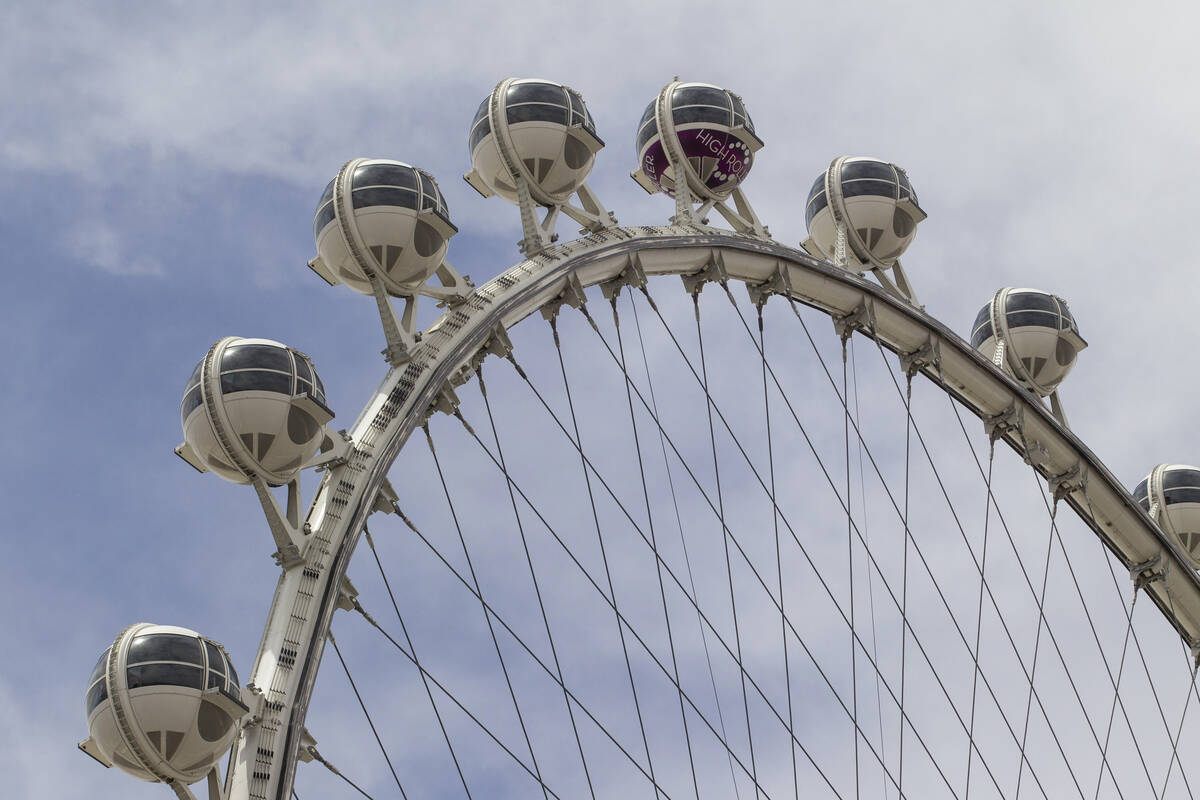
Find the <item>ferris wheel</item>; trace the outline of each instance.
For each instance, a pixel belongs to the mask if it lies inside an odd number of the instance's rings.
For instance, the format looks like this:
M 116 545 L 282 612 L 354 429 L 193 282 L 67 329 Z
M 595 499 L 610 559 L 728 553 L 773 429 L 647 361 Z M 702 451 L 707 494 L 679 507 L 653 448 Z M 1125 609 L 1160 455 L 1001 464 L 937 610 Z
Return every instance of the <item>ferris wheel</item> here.
M 809 238 L 797 249 L 773 240 L 742 187 L 763 144 L 740 95 L 714 85 L 672 81 L 649 103 L 636 131 L 637 184 L 676 203 L 667 226 L 621 225 L 585 182 L 604 143 L 580 93 L 550 80 L 505 79 L 482 101 L 469 132 L 471 187 L 519 207 L 523 260 L 477 288 L 445 260 L 456 226 L 433 176 L 400 160 L 353 158 L 322 193 L 315 214 L 316 276 L 374 298 L 384 332 L 387 373 L 351 427 L 337 432 L 316 365 L 304 352 L 269 339 L 222 337 L 205 353 L 184 388 L 180 456 L 195 468 L 254 488 L 267 518 L 280 575 L 257 655 L 243 686 L 230 652 L 188 628 L 138 623 L 121 632 L 96 664 L 86 691 L 89 736 L 79 747 L 99 761 L 192 798 L 191 784 L 206 779 L 210 799 L 345 796 L 598 797 L 1194 797 L 1188 748 L 1200 737 L 1194 667 L 1200 643 L 1200 469 L 1161 464 L 1131 494 L 1071 430 L 1058 391 L 1086 343 L 1065 299 L 1044 290 L 1003 287 L 981 308 L 966 339 L 926 313 L 900 260 L 926 216 L 905 170 L 880 158 L 839 157 L 814 181 L 805 209 Z M 419 297 L 446 309 L 423 333 L 416 326 Z M 302 512 L 301 473 L 321 473 L 307 512 Z M 581 225 L 580 238 L 559 242 L 561 215 Z M 341 733 L 348 718 L 362 718 L 360 741 Z

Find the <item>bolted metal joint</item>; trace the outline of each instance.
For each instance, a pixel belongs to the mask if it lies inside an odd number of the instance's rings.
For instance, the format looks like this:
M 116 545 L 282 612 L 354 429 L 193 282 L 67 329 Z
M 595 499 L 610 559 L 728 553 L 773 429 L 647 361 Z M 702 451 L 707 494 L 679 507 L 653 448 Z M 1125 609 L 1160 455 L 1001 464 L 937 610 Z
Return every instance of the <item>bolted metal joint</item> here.
M 848 314 L 833 317 L 833 322 L 836 333 L 844 344 L 852 335 L 856 331 L 860 331 L 869 336 L 874 337 L 876 323 L 873 302 L 868 298 Z
M 565 285 L 561 292 L 541 308 L 541 313 L 544 319 L 550 321 L 556 318 L 564 305 L 578 309 L 583 307 L 586 303 L 586 297 L 581 283 L 574 271 L 567 274 Z
M 606 300 L 614 300 L 625 286 L 638 290 L 644 289 L 647 284 L 647 277 L 636 252 L 630 255 L 627 265 L 617 276 L 600 284 L 601 291 Z
M 940 340 L 931 335 L 927 341 L 917 349 L 908 353 L 900 354 L 900 364 L 905 374 L 910 378 L 914 376 L 920 371 L 928 367 L 932 367 L 940 373 L 942 363 L 940 345 Z
M 681 276 L 686 291 L 694 297 L 700 293 L 706 283 L 714 282 L 726 287 L 729 277 L 724 262 L 723 257 L 720 252 L 714 252 L 706 266 L 697 272 Z
M 758 284 L 746 284 L 746 289 L 752 303 L 759 308 L 765 305 L 770 296 L 777 294 L 789 297 L 792 290 L 789 273 L 781 264 L 777 264 L 775 269 L 770 278 Z

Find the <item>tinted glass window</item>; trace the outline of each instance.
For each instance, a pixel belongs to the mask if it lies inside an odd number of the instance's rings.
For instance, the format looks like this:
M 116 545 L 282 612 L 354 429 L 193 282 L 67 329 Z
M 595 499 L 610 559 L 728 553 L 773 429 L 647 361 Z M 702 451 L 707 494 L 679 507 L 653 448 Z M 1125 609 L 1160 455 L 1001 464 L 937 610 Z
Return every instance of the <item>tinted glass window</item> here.
M 1135 500 L 1144 510 L 1150 511 L 1150 504 L 1148 496 L 1148 482 L 1144 478 L 1136 487 L 1132 493 Z
M 336 178 L 328 183 L 323 192 L 318 203 L 318 208 L 333 199 L 334 189 Z
M 326 226 L 334 221 L 335 215 L 334 204 L 331 202 L 319 208 L 314 221 L 314 236 L 318 235 Z
M 1178 469 L 1166 471 L 1163 477 L 1163 485 L 1164 489 L 1183 487 L 1200 487 L 1200 472 L 1193 470 L 1181 470 Z
M 481 119 L 486 119 L 488 115 L 490 100 L 490 93 L 489 96 L 483 100 L 477 110 L 472 123 L 473 125 Z
M 221 362 L 222 373 L 230 370 L 251 368 L 280 370 L 291 373 L 292 364 L 289 352 L 284 348 L 268 345 L 232 345 L 225 350 Z
M 106 681 L 102 680 L 92 686 L 88 691 L 85 698 L 86 712 L 87 716 L 101 703 L 108 697 Z
M 656 120 L 652 119 L 642 127 L 638 133 L 636 145 L 636 150 L 639 154 L 646 143 L 658 133 Z
M 196 366 L 186 384 L 186 387 L 190 387 L 196 385 L 200 382 L 203 365 L 203 359 Z
M 299 377 L 306 380 L 310 380 L 310 366 L 307 359 L 298 355 L 296 355 L 294 359 L 296 372 Z
M 151 634 L 133 637 L 127 656 L 127 664 L 134 664 L 147 661 L 179 661 L 198 665 L 202 664 L 199 640 L 192 637 L 173 634 Z
M 473 152 L 480 142 L 491 133 L 490 120 L 486 116 L 472 127 L 469 139 L 469 151 Z
M 208 665 L 210 669 L 214 669 L 218 671 L 223 671 L 223 660 L 219 650 L 213 643 L 206 640 L 204 644 L 205 649 L 208 660 Z
M 655 119 L 656 101 L 652 101 L 646 108 L 639 122 L 639 129 L 651 120 Z
M 894 182 L 896 177 L 891 165 L 873 161 L 852 161 L 844 164 L 841 173 L 843 181 L 865 178 L 872 178 L 886 181 L 890 183 Z
M 189 417 L 193 410 L 200 406 L 202 402 L 201 388 L 196 386 L 184 396 L 180 410 L 181 422 L 185 421 Z
M 1015 312 L 1009 311 L 1006 315 L 1006 322 L 1010 328 L 1029 327 L 1033 326 L 1046 327 L 1057 330 L 1058 316 L 1056 312 L 1036 311 L 1025 311 Z
M 1047 294 L 1030 292 L 1022 292 L 1020 293 L 1010 293 L 1007 299 L 1006 310 L 1011 311 L 1038 310 L 1052 312 L 1057 316 L 1059 309 L 1058 304 L 1053 297 Z
M 230 682 L 232 686 L 240 687 L 240 681 L 231 660 L 226 662 Z
M 88 682 L 90 684 L 96 681 L 105 673 L 106 669 L 109 650 L 106 650 L 99 658 L 92 672 Z
M 507 107 L 506 111 L 507 121 L 511 124 L 528 121 L 546 121 L 567 125 L 567 111 L 564 107 L 538 103 L 529 103 L 521 105 Z
M 396 186 L 415 189 L 417 185 L 416 178 L 411 167 L 390 164 L 372 164 L 359 167 L 355 171 L 353 183 L 354 188 L 380 185 L 385 186 Z
M 376 206 L 395 206 L 417 210 L 417 193 L 413 190 L 389 187 L 373 187 L 355 190 L 352 194 L 352 201 L 354 209 Z
M 222 374 L 221 379 L 221 390 L 225 395 L 242 391 L 265 391 L 281 393 L 291 396 L 292 391 L 292 376 L 276 372 L 249 370 Z
M 511 86 L 507 91 L 506 103 L 510 106 L 515 104 L 532 102 L 552 104 L 565 107 L 567 100 L 563 88 L 555 85 L 543 83 L 524 83 Z
M 209 671 L 206 686 L 206 688 L 218 688 L 223 689 L 225 685 L 225 676 L 220 673 Z
M 817 214 L 828 206 L 828 199 L 826 193 L 822 190 L 820 193 L 810 198 L 806 212 L 806 225 L 811 223 Z
M 672 119 L 677 124 L 700 122 L 713 122 L 726 125 L 731 124 L 730 112 L 726 110 L 709 106 L 690 106 L 681 108 L 677 107 L 672 111 Z
M 689 105 L 708 105 L 731 110 L 731 106 L 728 94 L 722 90 L 710 87 L 681 87 L 674 91 L 672 97 L 672 106 L 676 108 Z
M 1182 487 L 1173 489 L 1164 489 L 1164 496 L 1166 504 L 1185 503 L 1200 503 L 1200 487 L 1195 488 L 1191 487 Z
M 129 688 L 133 689 L 148 686 L 169 685 L 203 689 L 203 679 L 201 667 L 176 664 L 144 664 L 139 666 L 130 666 L 127 671 Z
M 740 98 L 735 95 L 730 95 L 730 98 L 734 115 L 749 126 L 749 120 L 744 106 Z
M 572 90 L 568 90 L 568 97 L 572 113 L 572 124 L 581 124 L 590 131 L 594 132 L 594 123 L 586 109 L 586 107 L 580 95 Z
M 897 189 L 894 183 L 871 179 L 847 181 L 843 180 L 842 189 L 843 196 L 847 198 L 863 195 L 896 198 Z

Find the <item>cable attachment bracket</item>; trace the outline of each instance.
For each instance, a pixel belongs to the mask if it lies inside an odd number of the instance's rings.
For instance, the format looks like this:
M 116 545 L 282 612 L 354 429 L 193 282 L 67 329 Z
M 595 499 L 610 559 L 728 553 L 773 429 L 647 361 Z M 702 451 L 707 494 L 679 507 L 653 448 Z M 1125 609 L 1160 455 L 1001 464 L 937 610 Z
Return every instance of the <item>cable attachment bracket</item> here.
M 790 273 L 778 261 L 770 278 L 755 284 L 746 283 L 746 290 L 753 305 L 760 309 L 765 305 L 769 297 L 776 294 L 790 297 L 792 290 L 790 279 Z
M 587 303 L 584 289 L 576 273 L 572 271 L 567 274 L 563 289 L 552 299 L 542 306 L 541 313 L 545 320 L 552 321 L 557 317 L 564 305 L 579 309 Z
M 844 345 L 855 331 L 860 331 L 874 339 L 876 322 L 873 301 L 869 298 L 865 298 L 853 311 L 833 318 L 833 323 L 836 333 Z
M 1058 502 L 1068 495 L 1078 491 L 1086 491 L 1087 485 L 1087 475 L 1086 466 L 1080 462 L 1070 469 L 1058 475 L 1049 478 L 1048 483 L 1054 502 Z
M 623 287 L 628 286 L 632 289 L 641 290 L 647 286 L 647 278 L 638 253 L 630 253 L 627 264 L 617 276 L 600 284 L 600 288 L 604 297 L 611 302 L 616 299 Z
M 713 251 L 707 264 L 697 272 L 680 276 L 683 282 L 686 291 L 695 298 L 701 291 L 706 283 L 715 282 L 726 288 L 729 278 L 721 251 Z
M 1016 433 L 1024 440 L 1024 409 L 1015 403 L 1008 408 L 998 414 L 985 417 L 983 421 L 985 430 L 989 440 L 993 442 L 1011 432 Z
M 931 366 L 941 376 L 942 360 L 939 339 L 931 334 L 925 343 L 915 350 L 900 354 L 899 359 L 903 371 L 910 379 L 923 369 Z
M 1156 581 L 1165 581 L 1169 562 L 1164 558 L 1163 551 L 1159 550 L 1153 558 L 1134 565 L 1130 569 L 1130 576 L 1135 584 L 1135 592 Z

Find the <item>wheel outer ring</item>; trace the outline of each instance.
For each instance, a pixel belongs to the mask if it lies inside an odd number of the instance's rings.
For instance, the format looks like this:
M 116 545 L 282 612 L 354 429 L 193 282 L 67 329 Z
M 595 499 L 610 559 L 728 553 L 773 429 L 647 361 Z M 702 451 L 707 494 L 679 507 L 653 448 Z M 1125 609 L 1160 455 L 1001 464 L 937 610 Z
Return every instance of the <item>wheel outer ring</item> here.
M 348 463 L 328 471 L 309 512 L 313 538 L 327 536 L 327 560 L 307 565 L 321 574 L 315 612 L 306 617 L 307 645 L 283 681 L 274 654 L 292 611 L 300 568 L 283 572 L 249 682 L 280 698 L 277 710 L 267 706 L 263 722 L 247 730 L 232 754 L 229 781 L 232 799 L 249 796 L 250 774 L 265 767 L 254 757 L 262 731 L 269 726 L 273 738 L 266 786 L 253 796 L 286 800 L 291 789 L 306 711 L 339 593 L 338 589 L 380 486 L 409 436 L 418 428 L 444 385 L 483 349 L 497 325 L 508 328 L 560 294 L 570 274 L 587 287 L 618 277 L 635 258 L 649 275 L 696 274 L 719 253 L 731 277 L 753 285 L 769 281 L 779 269 L 789 270 L 792 298 L 835 317 L 848 316 L 869 301 L 875 310 L 875 340 L 897 353 L 914 353 L 934 340 L 940 343 L 941 362 L 920 368 L 927 377 L 982 418 L 1001 414 L 1016 406 L 1023 410 L 1025 433 L 1006 433 L 1003 440 L 1019 452 L 1028 436 L 1046 451 L 1036 470 L 1049 479 L 1086 466 L 1089 489 L 1067 491 L 1065 499 L 1123 563 L 1130 567 L 1159 553 L 1181 566 L 1189 566 L 1188 557 L 1150 518 L 1098 458 L 1022 386 L 940 322 L 869 281 L 778 243 L 699 225 L 661 227 L 612 228 L 555 247 L 513 267 L 482 286 L 430 327 L 408 363 L 390 370 L 350 431 L 356 451 Z M 1163 580 L 1143 587 L 1189 645 L 1200 645 L 1200 576 L 1190 568 L 1169 570 Z M 340 484 L 347 484 L 339 521 L 330 525 L 322 512 Z

